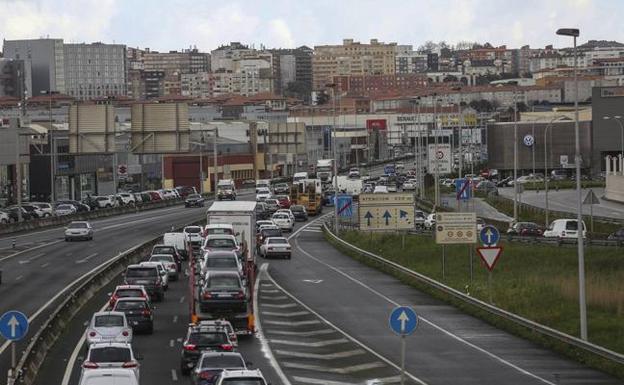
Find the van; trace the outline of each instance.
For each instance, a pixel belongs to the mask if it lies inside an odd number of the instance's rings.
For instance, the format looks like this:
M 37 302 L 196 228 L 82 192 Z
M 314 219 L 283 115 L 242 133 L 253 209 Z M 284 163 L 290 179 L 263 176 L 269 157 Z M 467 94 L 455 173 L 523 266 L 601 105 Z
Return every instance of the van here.
M 184 259 L 188 259 L 188 251 L 186 241 L 186 235 L 181 232 L 172 232 L 163 234 L 163 244 L 169 246 L 174 246 L 178 252 L 180 256 Z
M 298 172 L 293 175 L 293 183 L 298 181 L 308 179 L 308 173 L 306 172 Z
M 578 228 L 577 219 L 558 219 L 551 222 L 548 228 L 544 231 L 543 236 L 547 238 L 575 239 L 579 236 L 577 232 Z M 586 238 L 586 227 L 583 221 L 583 238 Z
M 236 200 L 236 190 L 234 181 L 230 179 L 224 179 L 218 181 L 217 188 L 217 194 L 218 200 L 228 199 L 229 200 Z

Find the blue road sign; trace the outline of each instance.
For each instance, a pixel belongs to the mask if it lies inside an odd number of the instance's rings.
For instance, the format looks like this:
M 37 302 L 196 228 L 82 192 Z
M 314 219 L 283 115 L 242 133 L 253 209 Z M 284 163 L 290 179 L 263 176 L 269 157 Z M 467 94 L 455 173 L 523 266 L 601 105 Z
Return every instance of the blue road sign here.
M 392 175 L 395 174 L 395 166 L 393 165 L 388 165 L 384 166 L 384 174 L 388 175 Z
M 493 246 L 497 244 L 500 239 L 500 234 L 499 230 L 495 227 L 490 225 L 486 225 L 480 232 L 480 239 L 483 245 L 487 247 Z
M 6 339 L 12 341 L 17 341 L 22 339 L 26 334 L 28 330 L 29 323 L 27 317 L 21 312 L 12 310 L 5 313 L 0 318 L 0 334 Z
M 467 200 L 471 198 L 471 194 L 472 190 L 470 186 L 470 180 L 465 178 L 461 178 L 463 179 L 455 179 L 455 189 L 457 197 L 455 198 L 458 200 Z
M 351 195 L 337 195 L 337 211 L 339 216 L 348 218 L 353 216 L 353 199 Z
M 402 335 L 409 335 L 413 333 L 416 328 L 418 324 L 418 317 L 414 310 L 409 307 L 402 306 L 394 309 L 390 315 L 389 323 L 391 330 L 397 334 Z

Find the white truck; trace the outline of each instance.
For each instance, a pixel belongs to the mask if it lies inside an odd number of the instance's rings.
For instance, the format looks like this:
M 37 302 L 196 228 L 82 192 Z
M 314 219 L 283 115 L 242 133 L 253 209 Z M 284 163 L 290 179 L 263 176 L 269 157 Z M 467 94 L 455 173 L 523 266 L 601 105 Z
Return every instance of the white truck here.
M 256 248 L 255 241 L 255 221 L 256 223 L 255 211 L 256 201 L 232 201 L 230 202 L 214 202 L 207 211 L 207 225 L 216 224 L 227 224 L 232 225 L 235 235 L 240 245 L 242 245 L 244 259 L 249 266 L 255 264 L 255 252 Z
M 337 188 L 339 193 L 345 193 L 353 196 L 356 200 L 362 190 L 363 185 L 363 181 L 360 179 L 356 179 L 350 178 L 346 176 L 336 176 L 336 182 Z
M 333 177 L 334 165 L 334 159 L 321 159 L 317 161 L 316 168 L 316 172 L 317 178 L 319 178 L 322 182 L 326 183 L 332 181 Z

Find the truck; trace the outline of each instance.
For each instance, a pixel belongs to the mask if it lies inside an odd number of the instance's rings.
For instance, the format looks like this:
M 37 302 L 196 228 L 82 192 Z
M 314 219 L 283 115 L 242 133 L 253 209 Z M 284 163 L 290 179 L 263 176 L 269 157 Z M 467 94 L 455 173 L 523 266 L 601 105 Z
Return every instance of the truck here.
M 346 176 L 338 176 L 334 179 L 336 179 L 336 184 L 338 192 L 347 194 L 352 195 L 354 200 L 358 198 L 363 186 L 363 181 L 360 179 L 353 179 Z
M 319 179 L 324 183 L 330 183 L 333 177 L 334 165 L 334 159 L 321 159 L 317 161 L 316 168 L 316 174 Z
M 255 201 L 236 201 L 218 202 L 213 203 L 207 211 L 207 225 L 222 224 L 231 225 L 241 249 L 244 266 L 246 293 L 248 306 L 245 312 L 234 309 L 223 309 L 213 313 L 201 313 L 199 305 L 199 297 L 203 280 L 200 273 L 195 269 L 193 276 L 197 278 L 199 286 L 194 289 L 194 305 L 192 309 L 191 319 L 198 320 L 208 320 L 224 318 L 231 322 L 237 334 L 252 334 L 255 329 L 253 318 L 253 290 L 255 282 L 256 262 L 256 235 L 255 230 L 256 222 Z
M 292 183 L 290 195 L 291 205 L 295 204 L 304 206 L 309 215 L 317 215 L 321 213 L 322 209 L 322 183 L 320 179 L 302 179 Z

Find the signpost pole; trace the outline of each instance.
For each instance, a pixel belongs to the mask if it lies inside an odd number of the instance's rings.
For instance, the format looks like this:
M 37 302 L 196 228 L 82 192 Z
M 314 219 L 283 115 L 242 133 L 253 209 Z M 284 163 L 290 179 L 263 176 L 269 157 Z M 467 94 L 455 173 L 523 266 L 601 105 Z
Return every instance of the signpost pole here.
M 472 249 L 472 245 L 468 245 L 469 254 L 469 258 L 470 276 L 470 281 L 472 284 L 473 280 L 473 262 Z
M 445 280 L 445 246 L 443 243 L 442 248 L 442 279 Z
M 492 287 L 491 289 L 492 282 L 492 273 L 491 269 L 488 273 L 488 287 L 489 299 L 489 303 L 491 304 L 493 303 L 492 296 Z
M 17 366 L 16 357 L 16 343 L 12 341 L 11 346 L 11 380 L 8 385 L 10 385 L 14 384 L 17 378 L 16 371 L 16 364 Z
M 405 335 L 404 333 L 401 337 L 401 371 L 400 384 L 403 385 L 405 384 L 405 362 L 406 344 Z
M 594 230 L 593 211 L 593 200 L 590 204 L 590 225 L 591 231 L 593 234 Z

